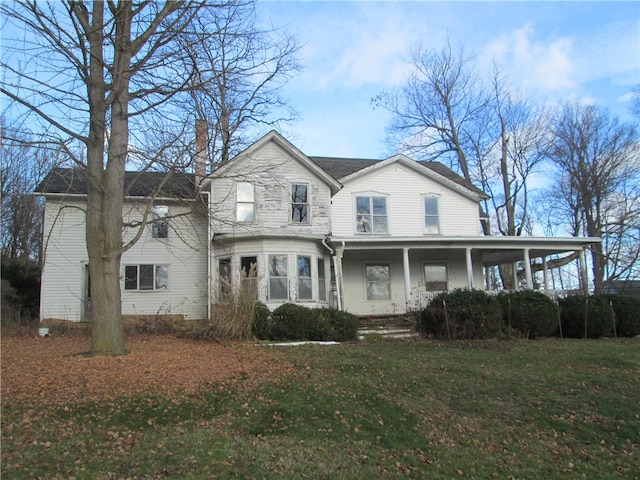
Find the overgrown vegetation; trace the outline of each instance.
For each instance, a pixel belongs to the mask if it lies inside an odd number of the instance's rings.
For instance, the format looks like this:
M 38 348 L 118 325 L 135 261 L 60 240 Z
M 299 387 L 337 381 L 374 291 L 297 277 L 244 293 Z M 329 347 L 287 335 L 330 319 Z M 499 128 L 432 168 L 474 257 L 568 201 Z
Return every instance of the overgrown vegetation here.
M 635 478 L 640 460 L 640 422 L 636 406 L 640 393 L 638 339 L 566 340 L 549 339 L 537 341 L 394 342 L 346 344 L 333 347 L 254 348 L 246 356 L 264 355 L 263 364 L 274 366 L 269 374 L 259 373 L 252 381 L 241 370 L 231 380 L 213 384 L 194 377 L 191 381 L 201 389 L 181 395 L 159 391 L 88 400 L 80 394 L 51 407 L 48 384 L 43 384 L 40 399 L 23 402 L 2 388 L 2 478 L 150 479 L 163 478 L 325 478 L 469 478 L 480 479 L 505 478 Z M 145 359 L 155 374 L 167 374 L 175 360 L 167 352 L 193 349 L 193 344 L 173 345 L 166 338 L 152 350 L 158 357 Z M 42 359 L 41 352 L 36 357 L 48 366 L 66 362 L 108 361 L 114 366 L 143 359 L 135 357 L 87 359 L 79 356 Z M 226 357 L 200 351 L 199 358 L 209 358 L 207 368 L 197 369 L 203 375 Z M 193 370 L 179 370 L 175 376 L 196 375 Z M 71 381 L 72 377 L 56 376 L 56 383 Z M 157 341 L 160 337 L 146 337 L 145 345 Z M 38 370 L 30 368 L 25 377 Z
M 3 325 L 29 325 L 38 319 L 39 313 L 40 283 L 40 269 L 38 264 L 27 259 L 20 259 L 3 256 L 1 263 L 1 312 Z
M 562 325 L 562 332 L 564 336 L 575 338 L 596 338 L 604 336 L 620 336 L 627 337 L 640 335 L 640 300 L 624 295 L 600 295 L 582 296 L 578 295 L 559 300 Z

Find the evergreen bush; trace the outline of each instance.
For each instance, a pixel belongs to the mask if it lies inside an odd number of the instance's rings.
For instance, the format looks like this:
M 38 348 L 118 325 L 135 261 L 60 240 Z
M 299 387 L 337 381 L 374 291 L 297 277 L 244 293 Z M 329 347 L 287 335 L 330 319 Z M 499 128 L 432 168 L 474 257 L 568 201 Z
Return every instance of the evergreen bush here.
M 332 325 L 334 338 L 331 339 L 339 342 L 356 340 L 358 337 L 358 330 L 359 320 L 357 316 L 348 312 L 339 310 L 328 310 L 330 313 L 330 320 Z
M 617 295 L 611 294 L 605 294 L 601 295 L 610 305 L 610 309 L 613 308 L 616 328 L 615 334 L 619 337 L 631 337 L 640 335 L 640 299 L 635 298 L 628 295 L 621 294 Z
M 571 338 L 597 338 L 613 334 L 613 324 L 611 318 L 611 308 L 607 299 L 602 295 L 589 296 L 581 295 L 575 295 L 559 300 L 561 318 L 562 332 L 563 336 Z
M 502 309 L 498 300 L 482 291 L 476 290 L 454 290 L 456 291 L 440 293 L 421 313 L 418 325 L 419 331 L 426 335 L 432 335 L 437 338 L 464 339 L 473 339 L 494 338 L 502 335 Z
M 285 303 L 276 308 L 271 315 L 272 319 L 270 337 L 271 340 L 308 340 L 310 320 L 312 314 L 310 309 L 303 306 L 290 303 Z
M 270 318 L 271 312 L 265 304 L 261 302 L 256 302 L 254 312 L 252 332 L 255 337 L 260 340 L 268 340 L 270 337 Z
M 504 325 L 508 328 L 513 329 L 520 333 L 527 338 L 536 338 L 552 336 L 558 329 L 558 323 L 556 307 L 554 302 L 544 294 L 530 290 L 525 290 L 521 291 L 500 293 L 497 298 L 502 307 Z

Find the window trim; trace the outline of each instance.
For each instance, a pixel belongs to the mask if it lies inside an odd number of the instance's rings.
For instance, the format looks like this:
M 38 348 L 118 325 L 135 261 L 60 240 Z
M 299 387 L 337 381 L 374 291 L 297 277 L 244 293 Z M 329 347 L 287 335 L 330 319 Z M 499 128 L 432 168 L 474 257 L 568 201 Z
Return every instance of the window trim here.
M 364 278 L 365 292 L 364 290 L 365 298 L 366 302 L 387 302 L 392 300 L 392 292 L 391 288 L 392 278 L 392 272 L 391 270 L 392 262 L 388 261 L 365 261 L 363 268 Z M 367 275 L 367 267 L 387 267 L 388 271 L 388 291 L 389 293 L 388 298 L 369 298 L 369 287 L 370 283 L 369 279 Z
M 311 219 L 310 190 L 310 184 L 307 182 L 290 182 L 290 210 L 289 223 L 295 225 L 308 225 L 311 223 Z M 294 202 L 293 189 L 295 185 L 304 185 L 306 188 L 306 202 Z M 297 205 L 306 206 L 306 221 L 298 221 L 293 218 L 294 206 Z
M 389 235 L 390 228 L 389 227 L 389 195 L 384 193 L 374 192 L 361 192 L 353 194 L 353 211 L 354 233 L 357 235 Z M 359 225 L 358 216 L 363 216 L 366 214 L 358 214 L 358 198 L 368 198 L 369 202 L 369 214 L 365 215 L 370 216 L 371 232 L 359 231 Z M 385 212 L 384 216 L 385 222 L 385 232 L 375 232 L 375 217 L 382 217 L 382 215 L 375 215 L 373 212 L 374 208 L 373 203 L 373 198 L 379 198 L 384 199 L 385 205 Z
M 170 289 L 169 275 L 170 265 L 168 264 L 125 264 L 124 266 L 122 290 L 129 292 L 148 292 L 169 291 Z M 152 267 L 152 288 L 140 288 L 141 272 L 141 267 Z M 158 268 L 162 267 L 166 268 L 166 285 L 159 287 L 157 286 Z M 136 288 L 128 288 L 127 284 L 131 285 L 132 278 L 127 278 L 127 269 L 130 267 L 136 267 Z
M 253 224 L 256 220 L 256 191 L 254 183 L 250 182 L 241 181 L 237 181 L 235 187 L 235 219 L 237 223 L 246 224 Z M 252 215 L 251 220 L 239 220 L 239 205 L 251 205 L 252 209 Z M 241 201 L 239 198 L 240 192 L 239 185 L 247 185 L 251 186 L 252 201 Z
M 434 193 L 426 193 L 421 196 L 422 210 L 422 230 L 425 235 L 441 235 L 441 227 L 440 220 L 441 216 L 440 207 L 440 201 L 441 195 Z M 436 202 L 437 215 L 427 215 L 426 201 L 429 199 L 434 199 Z M 432 232 L 428 231 L 426 220 L 428 216 L 430 219 L 435 217 L 437 221 L 436 224 L 437 232 Z

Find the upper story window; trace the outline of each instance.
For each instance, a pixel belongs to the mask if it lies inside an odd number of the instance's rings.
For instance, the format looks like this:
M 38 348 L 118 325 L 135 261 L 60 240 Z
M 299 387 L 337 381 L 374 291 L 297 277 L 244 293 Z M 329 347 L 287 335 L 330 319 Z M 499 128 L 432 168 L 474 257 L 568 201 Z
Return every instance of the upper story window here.
M 440 233 L 439 220 L 439 212 L 438 197 L 434 196 L 423 196 L 424 212 L 424 230 L 426 234 L 436 234 Z
M 246 182 L 237 182 L 236 205 L 236 221 L 244 223 L 253 223 L 255 216 L 255 193 L 253 184 Z
M 356 196 L 356 229 L 357 233 L 374 234 L 384 234 L 388 233 L 387 209 L 387 198 L 382 196 Z
M 154 205 L 151 212 L 152 230 L 152 237 L 158 239 L 164 239 L 168 238 L 168 230 L 169 230 L 167 218 L 169 215 L 169 207 L 165 205 Z
M 309 213 L 308 190 L 308 184 L 302 183 L 293 183 L 291 186 L 291 223 L 309 223 Z

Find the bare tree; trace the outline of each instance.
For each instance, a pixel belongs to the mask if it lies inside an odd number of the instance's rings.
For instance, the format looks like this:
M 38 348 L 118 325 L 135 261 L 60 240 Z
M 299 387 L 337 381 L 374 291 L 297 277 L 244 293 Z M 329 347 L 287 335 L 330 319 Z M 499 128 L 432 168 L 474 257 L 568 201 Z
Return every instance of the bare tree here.
M 43 133 L 63 147 L 75 141 L 83 145 L 87 158 L 71 157 L 86 170 L 87 184 L 86 240 L 91 272 L 93 314 L 91 351 L 95 354 L 119 355 L 126 353 L 121 313 L 120 264 L 122 251 L 124 176 L 129 150 L 130 119 L 153 110 L 183 89 L 192 74 L 175 68 L 175 39 L 187 32 L 202 6 L 201 2 L 96 1 L 92 2 L 69 0 L 63 3 L 44 3 L 25 0 L 1 4 L 1 13 L 10 24 L 11 40 L 6 38 L 2 61 L 5 77 L 0 92 L 44 124 Z
M 254 1 L 239 0 L 228 8 L 214 11 L 210 16 L 197 19 L 198 24 L 197 31 L 210 31 L 209 35 L 184 39 L 184 68 L 194 72 L 191 82 L 190 98 L 187 104 L 190 112 L 195 112 L 197 119 L 206 120 L 209 127 L 209 145 L 207 158 L 218 164 L 224 163 L 264 133 L 260 131 L 260 127 L 273 128 L 296 119 L 296 114 L 280 96 L 280 89 L 300 67 L 296 57 L 299 47 L 296 39 L 277 29 L 259 27 Z
M 400 90 L 381 93 L 372 100 L 373 106 L 384 108 L 393 114 L 392 121 L 389 128 L 390 140 L 398 148 L 422 159 L 435 160 L 443 160 L 452 168 L 461 172 L 465 179 L 472 180 L 472 173 L 467 154 L 471 148 L 469 129 L 475 129 L 477 120 L 490 98 L 478 88 L 479 80 L 472 68 L 471 60 L 462 47 L 455 51 L 448 40 L 442 50 L 435 51 L 419 45 L 411 49 L 408 61 L 413 68 L 413 72 L 405 85 Z
M 550 140 L 545 154 L 557 169 L 557 184 L 553 187 L 560 193 L 559 200 L 572 233 L 605 238 L 602 243 L 593 246 L 591 255 L 595 291 L 602 291 L 609 265 L 616 277 L 637 268 L 638 248 L 626 248 L 633 245 L 638 233 L 638 186 L 640 182 L 640 161 L 637 131 L 634 125 L 620 122 L 616 117 L 611 118 L 607 110 L 591 105 L 568 103 L 560 108 L 552 123 Z M 621 263 L 623 250 L 627 265 Z

